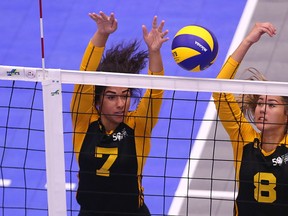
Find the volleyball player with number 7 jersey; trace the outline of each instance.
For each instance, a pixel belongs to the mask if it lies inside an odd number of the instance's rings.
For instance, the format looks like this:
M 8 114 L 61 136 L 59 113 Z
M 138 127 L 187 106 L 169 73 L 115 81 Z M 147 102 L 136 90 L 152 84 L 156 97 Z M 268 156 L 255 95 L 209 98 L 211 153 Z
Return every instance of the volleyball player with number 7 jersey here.
M 235 174 L 238 187 L 238 193 L 234 207 L 234 216 L 266 216 L 270 215 L 281 216 L 288 215 L 288 163 L 287 134 L 288 112 L 288 98 L 283 96 L 259 95 L 251 95 L 247 94 L 237 97 L 229 93 L 213 93 L 214 102 L 216 106 L 218 115 L 225 129 L 229 135 L 232 143 L 234 158 Z M 273 37 L 276 33 L 276 29 L 270 22 L 265 23 L 256 23 L 252 29 L 228 59 L 222 68 L 217 78 L 220 79 L 233 79 L 241 62 L 251 46 L 255 43 L 259 41 L 262 36 L 267 35 Z M 248 79 L 264 81 L 267 80 L 256 68 L 249 68 L 244 72 L 250 72 L 252 76 Z M 284 71 L 275 71 L 275 73 L 280 72 Z
M 152 130 L 157 122 L 162 102 L 163 90 L 154 90 L 148 89 L 140 100 L 135 110 L 129 110 L 131 99 L 137 97 L 135 89 L 126 87 L 79 85 L 75 85 L 71 106 L 74 135 L 73 140 L 74 148 L 79 164 L 79 181 L 77 193 L 77 200 L 80 206 L 79 216 L 110 215 L 151 215 L 144 201 L 142 182 L 142 174 L 145 163 L 150 150 L 150 141 Z M 87 47 L 81 63 L 81 70 L 126 73 L 136 74 L 145 68 L 147 57 L 149 62 L 149 75 L 164 75 L 164 72 L 160 50 L 162 44 L 168 40 L 166 36 L 169 31 L 163 31 L 164 21 L 157 25 L 157 17 L 153 17 L 152 28 L 149 33 L 146 26 L 142 26 L 144 40 L 148 50 L 138 50 L 140 45 L 138 41 L 133 41 L 128 44 L 122 43 L 111 48 L 102 56 L 106 42 L 110 34 L 116 31 L 118 22 L 113 13 L 109 15 L 102 12 L 98 14 L 90 12 L 89 16 L 97 23 L 97 30 Z

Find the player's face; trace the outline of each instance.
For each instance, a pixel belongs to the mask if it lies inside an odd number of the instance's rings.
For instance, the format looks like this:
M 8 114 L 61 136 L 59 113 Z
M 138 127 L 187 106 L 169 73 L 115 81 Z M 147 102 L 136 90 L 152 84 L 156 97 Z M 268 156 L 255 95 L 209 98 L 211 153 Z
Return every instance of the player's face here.
M 107 131 L 108 130 L 113 130 L 122 122 L 123 122 L 125 116 L 126 116 L 130 106 L 131 97 L 130 99 L 131 94 L 130 89 L 126 87 L 107 87 L 104 92 L 102 98 L 101 96 L 100 104 L 101 120 Z
M 265 129 L 265 132 L 278 132 L 274 134 L 278 134 L 280 131 L 284 131 L 286 130 L 287 120 L 287 116 L 285 112 L 285 106 L 283 103 L 282 97 L 278 96 L 268 96 L 264 95 L 259 97 L 255 111 L 255 122 L 258 129 L 263 132 Z

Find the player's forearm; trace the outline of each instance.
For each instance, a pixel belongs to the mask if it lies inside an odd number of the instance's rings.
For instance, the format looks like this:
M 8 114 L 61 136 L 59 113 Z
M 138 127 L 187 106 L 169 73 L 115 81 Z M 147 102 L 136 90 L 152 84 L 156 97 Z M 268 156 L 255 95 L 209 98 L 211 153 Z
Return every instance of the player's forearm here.
M 231 56 L 235 61 L 240 62 L 242 61 L 249 49 L 252 45 L 253 43 L 250 42 L 244 39 L 237 48 L 232 54 Z
M 105 47 L 105 45 L 109 37 L 109 34 L 100 33 L 99 31 L 96 31 L 92 38 L 91 39 L 92 44 L 97 47 Z
M 163 71 L 163 66 L 162 57 L 160 51 L 160 50 L 158 51 L 150 51 L 149 54 L 149 70 L 153 73 L 151 74 L 155 73 L 158 73 L 162 71 Z

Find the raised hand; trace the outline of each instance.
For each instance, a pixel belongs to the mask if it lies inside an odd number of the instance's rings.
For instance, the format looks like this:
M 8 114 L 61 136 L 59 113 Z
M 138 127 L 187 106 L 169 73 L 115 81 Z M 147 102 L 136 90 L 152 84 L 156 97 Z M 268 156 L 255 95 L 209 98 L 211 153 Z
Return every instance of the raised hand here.
M 268 22 L 261 23 L 257 22 L 259 23 L 255 23 L 254 27 L 251 29 L 250 33 L 246 36 L 245 40 L 249 43 L 254 43 L 258 42 L 262 35 L 266 33 L 267 34 L 271 37 L 273 37 L 276 33 L 276 29 L 272 24 Z
M 117 30 L 118 24 L 117 20 L 115 17 L 114 13 L 111 13 L 110 16 L 107 16 L 104 12 L 100 11 L 99 14 L 93 13 L 89 13 L 90 18 L 96 22 L 97 26 L 97 30 L 93 36 L 91 40 L 94 45 L 98 47 L 104 47 L 109 36 L 109 35 Z
M 150 32 L 148 32 L 147 27 L 144 25 L 142 25 L 143 35 L 144 40 L 147 45 L 150 52 L 157 51 L 159 51 L 163 43 L 167 41 L 170 38 L 164 37 L 168 34 L 168 30 L 163 31 L 163 29 L 165 22 L 163 19 L 159 25 L 157 23 L 157 16 L 154 16 L 152 24 L 152 28 Z
M 94 13 L 90 13 L 88 14 L 92 20 L 93 19 L 96 22 L 99 33 L 104 34 L 110 34 L 116 31 L 117 27 L 118 27 L 118 23 L 116 17 L 115 19 L 114 13 L 111 13 L 110 16 L 106 15 L 104 12 L 100 11 L 99 14 Z

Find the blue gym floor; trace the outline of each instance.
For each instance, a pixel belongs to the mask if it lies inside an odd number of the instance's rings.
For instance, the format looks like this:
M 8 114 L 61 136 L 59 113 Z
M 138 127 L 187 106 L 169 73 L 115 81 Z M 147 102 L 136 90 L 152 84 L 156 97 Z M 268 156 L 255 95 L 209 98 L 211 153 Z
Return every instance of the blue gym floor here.
M 93 1 L 89 0 L 43 0 L 43 14 L 45 57 L 45 68 L 56 68 L 78 70 L 84 50 L 97 25 L 88 16 L 88 12 L 97 12 L 101 10 L 107 13 L 114 12 L 119 23 L 117 32 L 110 37 L 107 46 L 119 42 L 142 38 L 141 24 L 146 24 L 150 30 L 152 17 L 156 14 L 160 20 L 166 20 L 165 29 L 169 30 L 169 41 L 163 45 L 162 52 L 166 76 L 202 77 L 214 78 L 219 71 L 224 61 L 247 0 L 232 1 L 228 0 L 181 0 L 175 1 L 147 0 L 143 1 L 131 0 L 120 1 L 112 0 Z M 45 165 L 44 142 L 43 133 L 37 130 L 43 130 L 41 84 L 0 81 L 0 148 L 1 178 L 11 180 L 11 184 L 8 188 L 0 187 L 0 216 L 46 215 L 47 201 L 45 188 L 46 178 L 44 169 Z M 41 58 L 39 2 L 34 0 L 0 0 L 0 27 L 1 31 L 0 50 L 0 65 L 7 65 L 33 67 L 42 67 Z M 183 142 L 171 141 L 159 141 L 155 139 L 152 146 L 151 154 L 154 158 L 148 159 L 144 175 L 144 184 L 147 204 L 152 214 L 162 215 L 167 214 L 174 194 L 186 163 L 185 160 L 173 161 L 156 158 L 167 155 L 188 158 L 191 145 Z M 216 62 L 208 69 L 199 73 L 188 72 L 177 66 L 172 57 L 171 50 L 172 38 L 179 29 L 190 24 L 196 24 L 204 26 L 211 30 L 217 37 L 219 45 L 219 52 Z M 191 128 L 175 120 L 169 129 L 166 120 L 160 120 L 154 131 L 154 137 L 180 137 L 186 136 L 191 137 Z M 69 112 L 70 93 L 63 93 L 64 110 L 65 148 L 66 153 L 71 151 L 71 124 Z M 191 116 L 191 111 L 185 102 L 179 102 L 174 105 L 172 118 Z M 75 193 L 67 192 L 67 204 L 70 209 L 77 210 L 78 206 L 75 200 Z M 66 169 L 78 170 L 74 159 L 71 158 L 71 153 L 67 153 Z M 162 107 L 161 116 L 169 116 L 171 105 L 171 100 L 165 100 Z M 201 119 L 204 115 L 207 103 L 202 102 L 195 113 L 195 119 Z M 196 93 L 177 92 L 175 96 L 191 98 L 196 97 Z M 67 180 L 77 184 L 76 172 L 67 172 Z M 200 121 L 194 123 L 192 137 L 196 137 Z M 72 85 L 65 85 L 62 91 L 67 92 L 72 91 Z M 210 99 L 210 93 L 201 93 L 201 99 Z M 23 185 L 29 188 L 39 188 L 39 190 L 20 190 Z M 179 178 L 165 178 L 153 177 L 166 175 Z M 173 93 L 167 91 L 165 96 L 171 98 Z M 21 107 L 33 107 L 33 109 L 18 109 Z M 28 156 L 24 148 L 30 148 Z M 12 92 L 10 86 L 18 87 Z M 26 210 L 20 209 L 24 206 L 29 206 Z M 77 215 L 76 211 L 67 215 Z M 7 109 L 8 105 L 15 108 Z M 24 130 L 15 129 L 20 127 Z M 44 210 L 33 210 L 43 208 Z M 33 149 L 40 149 L 40 152 Z M 163 193 L 163 197 L 158 196 Z

